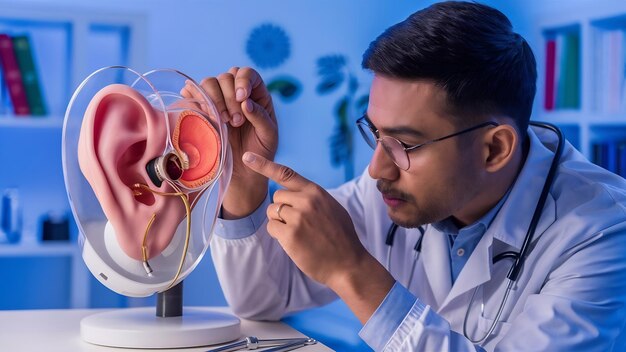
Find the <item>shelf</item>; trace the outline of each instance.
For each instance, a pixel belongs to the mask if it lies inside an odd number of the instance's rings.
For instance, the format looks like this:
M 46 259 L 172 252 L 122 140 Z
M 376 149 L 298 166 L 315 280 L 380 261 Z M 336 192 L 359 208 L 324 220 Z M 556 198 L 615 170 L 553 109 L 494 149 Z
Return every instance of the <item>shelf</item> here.
M 9 256 L 73 256 L 79 254 L 80 250 L 77 243 L 68 241 L 62 242 L 58 242 L 23 244 L 25 243 L 7 244 L 0 244 L 0 256 L 6 257 Z
M 614 113 L 583 112 L 581 111 L 569 110 L 567 111 L 559 111 L 543 112 L 534 116 L 531 120 L 535 121 L 550 122 L 556 124 L 575 124 L 579 125 L 584 122 L 590 126 L 598 125 L 617 126 L 626 126 L 626 114 Z
M 590 125 L 589 132 L 589 140 L 593 142 L 593 141 L 602 140 L 608 141 L 609 140 L 626 140 L 626 124 L 617 125 L 613 125 L 604 123 L 597 123 L 599 124 Z
M 557 124 L 577 124 L 581 121 L 581 117 L 583 114 L 580 110 L 572 109 L 568 109 L 564 110 L 543 111 L 534 115 L 530 120 L 536 121 L 549 122 Z
M 63 117 L 59 116 L 49 116 L 45 117 L 37 116 L 20 116 L 6 115 L 4 116 L 0 115 L 0 128 L 9 128 L 13 127 L 20 128 L 62 128 L 63 124 Z
M 626 125 L 626 118 L 623 114 L 617 118 L 609 119 L 611 118 L 604 118 L 600 116 L 599 115 L 597 119 L 588 121 L 588 125 L 592 128 L 597 127 L 609 127 L 613 128 L 617 127 L 623 129 Z

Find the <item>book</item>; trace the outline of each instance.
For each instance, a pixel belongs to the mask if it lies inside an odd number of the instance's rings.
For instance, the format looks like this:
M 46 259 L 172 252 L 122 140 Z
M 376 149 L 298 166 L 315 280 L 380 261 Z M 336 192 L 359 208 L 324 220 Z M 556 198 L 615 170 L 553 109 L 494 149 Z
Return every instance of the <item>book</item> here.
M 604 30 L 599 33 L 599 43 L 597 53 L 600 57 L 595 63 L 594 67 L 598 73 L 594 77 L 597 81 L 596 88 L 597 86 L 594 110 L 611 114 L 623 113 L 626 109 L 626 35 L 623 29 L 618 29 L 614 30 Z
M 46 115 L 46 109 L 41 91 L 40 82 L 34 61 L 32 48 L 29 37 L 26 35 L 20 35 L 12 37 L 14 51 L 22 77 L 23 84 L 25 89 L 27 100 L 31 115 L 38 116 Z
M 605 143 L 597 142 L 593 144 L 592 145 L 592 162 L 597 165 L 601 167 L 605 168 L 607 163 L 606 161 L 607 155 L 607 147 Z
M 13 110 L 16 115 L 29 115 L 30 111 L 27 100 L 26 93 L 17 61 L 14 52 L 12 39 L 6 34 L 0 34 L 0 62 L 2 66 L 4 76 L 11 101 L 13 106 Z
M 619 163 L 618 151 L 619 146 L 617 141 L 609 141 L 605 143 L 606 145 L 606 157 L 605 168 L 609 171 L 614 173 L 618 173 Z
M 555 74 L 556 66 L 556 41 L 553 39 L 549 39 L 546 44 L 546 70 L 545 91 L 545 95 L 544 108 L 549 111 L 555 109 L 555 86 L 556 72 Z
M 617 165 L 617 172 L 620 176 L 625 177 L 626 175 L 626 141 L 622 140 L 617 142 L 617 156 L 618 160 Z
M 596 165 L 600 166 L 613 173 L 620 174 L 624 168 L 623 159 L 626 155 L 624 152 L 624 145 L 623 141 L 617 140 L 608 140 L 610 141 L 595 142 L 592 146 L 592 160 Z
M 8 99 L 8 92 L 6 88 L 6 84 L 4 78 L 3 70 L 2 70 L 0 66 L 0 116 L 8 114 L 9 109 L 8 104 L 9 106 Z
M 572 108 L 576 109 L 580 108 L 580 72 L 581 68 L 580 63 L 580 35 L 577 33 L 565 33 L 563 36 L 563 45 L 561 49 L 560 65 L 559 74 L 557 82 L 557 87 L 556 108 Z
M 609 38 L 605 31 L 599 31 L 596 35 L 596 47 L 594 51 L 594 59 L 595 57 L 594 65 L 596 69 L 596 73 L 594 76 L 595 84 L 594 95 L 594 111 L 601 112 L 606 112 L 607 102 L 607 95 L 609 71 L 608 59 L 609 55 Z
M 623 32 L 619 30 L 604 32 L 604 37 L 607 38 L 606 43 L 607 46 L 606 51 L 607 57 L 604 65 L 606 68 L 606 76 L 602 77 L 605 79 L 605 90 L 604 94 L 605 98 L 604 111 L 611 113 L 615 113 L 619 112 L 621 103 L 621 94 L 623 75 L 622 45 L 623 39 Z

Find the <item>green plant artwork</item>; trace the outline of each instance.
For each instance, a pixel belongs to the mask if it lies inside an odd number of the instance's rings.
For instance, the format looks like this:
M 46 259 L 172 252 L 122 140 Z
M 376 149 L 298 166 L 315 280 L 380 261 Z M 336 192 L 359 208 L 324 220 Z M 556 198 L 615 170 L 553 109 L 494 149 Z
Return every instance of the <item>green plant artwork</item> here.
M 268 91 L 277 95 L 285 102 L 290 102 L 296 99 L 302 90 L 301 86 L 298 80 L 292 77 L 288 76 L 280 76 L 270 80 L 267 86 Z
M 334 167 L 344 166 L 344 180 L 351 180 L 354 176 L 354 143 L 353 139 L 354 123 L 366 110 L 369 99 L 369 94 L 358 95 L 359 83 L 355 75 L 350 70 L 344 55 L 328 55 L 320 57 L 317 61 L 317 72 L 320 80 L 316 88 L 317 94 L 324 95 L 339 91 L 343 92 L 335 104 L 334 113 L 336 120 L 336 126 L 330 139 L 331 149 L 331 162 Z

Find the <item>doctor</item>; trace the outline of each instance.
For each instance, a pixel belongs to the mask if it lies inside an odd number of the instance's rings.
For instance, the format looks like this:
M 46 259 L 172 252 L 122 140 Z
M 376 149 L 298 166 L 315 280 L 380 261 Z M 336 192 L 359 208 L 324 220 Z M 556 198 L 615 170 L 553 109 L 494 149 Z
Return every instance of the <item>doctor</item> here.
M 374 151 L 369 167 L 359 178 L 328 192 L 287 167 L 272 162 L 279 141 L 276 120 L 270 96 L 257 72 L 249 68 L 234 68 L 218 77 L 205 79 L 202 84 L 232 126 L 229 137 L 234 154 L 234 173 L 210 247 L 227 301 L 238 315 L 254 319 L 277 319 L 290 312 L 324 304 L 340 297 L 364 325 L 359 335 L 376 351 L 471 351 L 476 350 L 537 351 L 620 351 L 625 348 L 626 296 L 626 181 L 586 161 L 568 142 L 559 154 L 556 133 L 529 125 L 536 80 L 535 58 L 526 41 L 512 30 L 509 20 L 499 11 L 478 3 L 442 2 L 417 12 L 374 39 L 363 58 L 363 66 L 374 73 L 367 113 L 357 124 Z M 506 278 L 522 247 L 526 250 L 514 282 Z M 284 186 L 269 200 L 268 177 Z M 544 199 L 540 200 L 553 160 L 558 160 Z M 395 238 L 388 246 L 387 234 Z

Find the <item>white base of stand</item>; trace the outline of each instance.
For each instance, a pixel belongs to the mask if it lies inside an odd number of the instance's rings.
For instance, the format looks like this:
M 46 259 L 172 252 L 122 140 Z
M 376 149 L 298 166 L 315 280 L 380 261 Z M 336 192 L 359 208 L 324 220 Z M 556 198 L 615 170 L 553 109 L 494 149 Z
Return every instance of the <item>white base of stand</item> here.
M 184 308 L 183 316 L 163 318 L 156 316 L 154 307 L 147 307 L 143 308 L 136 308 L 122 309 L 93 314 L 81 320 L 81 337 L 88 343 L 113 347 L 136 348 L 179 348 L 212 345 L 235 340 L 241 336 L 240 325 L 240 320 L 235 316 L 213 310 L 209 308 L 195 307 Z

